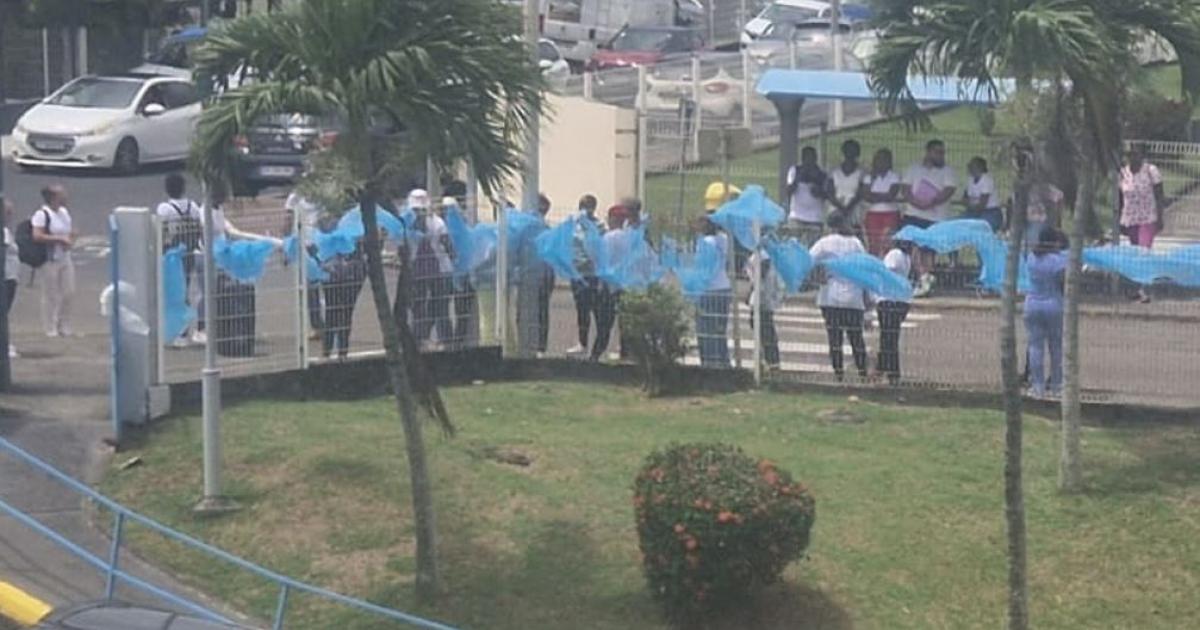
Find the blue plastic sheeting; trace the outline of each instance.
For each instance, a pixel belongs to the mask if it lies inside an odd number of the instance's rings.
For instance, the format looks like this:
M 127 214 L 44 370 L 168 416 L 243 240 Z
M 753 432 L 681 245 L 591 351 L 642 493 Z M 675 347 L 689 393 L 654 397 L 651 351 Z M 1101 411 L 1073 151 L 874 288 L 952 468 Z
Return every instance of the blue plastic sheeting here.
M 575 245 L 575 235 L 578 221 L 574 216 L 552 228 L 543 232 L 534 239 L 538 258 L 551 267 L 557 276 L 571 280 L 578 280 L 582 278 L 574 263 Z
M 507 246 L 511 267 L 528 257 L 521 257 L 522 252 L 533 251 L 533 242 L 540 233 L 548 228 L 540 215 L 530 212 L 525 212 L 510 208 L 505 210 Z
M 677 274 L 681 267 L 680 249 L 677 241 L 669 237 L 663 237 L 661 245 L 660 262 L 664 271 Z
M 769 198 L 761 186 L 753 185 L 748 187 L 738 198 L 726 203 L 710 216 L 710 220 L 734 236 L 738 244 L 747 249 L 755 249 L 758 244 L 753 228 L 755 220 L 759 222 L 762 230 L 774 229 L 783 222 L 785 215 L 783 208 Z
M 1092 267 L 1117 273 L 1128 279 L 1141 284 L 1149 284 L 1159 280 L 1167 280 L 1182 286 L 1193 287 L 1200 287 L 1200 245 L 1177 249 L 1165 254 L 1157 254 L 1138 246 L 1112 246 L 1087 248 L 1083 251 L 1083 262 Z
M 943 254 L 953 252 L 966 247 L 973 247 L 977 252 L 981 261 L 980 285 L 991 290 L 998 291 L 1002 288 L 1008 247 L 1006 243 L 996 236 L 987 222 L 976 219 L 962 219 L 939 222 L 928 228 L 924 229 L 913 226 L 906 226 L 897 232 L 893 238 L 898 241 L 908 241 Z
M 866 73 L 841 71 L 770 69 L 763 74 L 756 87 L 758 94 L 774 100 L 794 100 L 806 98 L 877 101 L 877 95 L 871 90 Z M 951 77 L 911 77 L 908 86 L 916 101 L 926 103 L 957 103 L 992 104 L 996 100 L 975 82 Z M 1015 93 L 1015 82 L 1009 79 L 998 81 L 998 90 L 1002 95 Z
M 217 266 L 231 277 L 240 282 L 248 284 L 256 283 L 264 273 L 267 260 L 274 250 L 276 245 L 269 241 L 247 240 L 230 241 L 225 238 L 218 238 L 213 244 L 214 260 Z
M 765 248 L 773 264 L 775 271 L 783 281 L 787 294 L 798 294 L 803 283 L 811 271 L 814 264 L 808 250 L 795 238 L 782 241 L 771 239 L 765 240 Z
M 319 261 L 312 255 L 306 253 L 306 277 L 311 282 L 324 282 L 329 279 L 329 275 L 321 266 Z M 294 235 L 284 240 L 283 250 L 288 264 L 295 264 L 299 251 L 299 239 Z
M 863 253 L 853 253 L 824 261 L 822 265 L 831 273 L 885 299 L 907 301 L 912 299 L 912 288 L 907 278 L 902 277 L 887 269 L 881 260 L 869 254 Z
M 612 287 L 624 290 L 638 290 L 660 281 L 665 271 L 656 254 L 647 241 L 644 225 L 633 228 L 626 228 L 606 235 L 599 243 L 595 243 L 597 277 Z M 589 239 L 585 234 L 585 248 Z
M 407 223 L 381 207 L 377 207 L 376 215 L 378 225 L 385 233 L 390 240 L 396 243 L 402 243 L 406 236 L 412 238 L 406 225 L 412 225 L 411 219 Z M 360 206 L 355 206 L 346 212 L 338 222 L 336 232 L 344 231 L 348 235 L 354 237 L 355 241 L 363 237 L 365 232 Z M 406 213 L 411 214 L 412 210 L 406 210 Z
M 184 269 L 183 259 L 186 249 L 181 245 L 168 250 L 163 257 L 163 296 L 164 300 L 163 311 L 165 322 L 165 339 L 174 339 L 184 333 L 197 316 L 196 310 L 187 303 L 187 284 Z
M 683 294 L 690 299 L 697 299 L 705 293 L 713 280 L 723 271 L 723 257 L 719 248 L 707 239 L 699 239 L 695 253 L 690 256 L 684 256 L 682 263 L 676 273 L 679 279 Z
M 585 253 L 592 262 L 598 275 L 610 267 L 610 256 L 604 244 L 604 238 L 596 224 L 591 221 L 585 221 L 581 224 L 583 228 L 583 245 Z
M 495 224 L 479 224 L 469 227 L 458 205 L 447 208 L 446 217 L 447 230 L 455 253 L 454 265 L 456 274 L 461 277 L 471 274 L 493 256 L 498 242 L 498 232 Z

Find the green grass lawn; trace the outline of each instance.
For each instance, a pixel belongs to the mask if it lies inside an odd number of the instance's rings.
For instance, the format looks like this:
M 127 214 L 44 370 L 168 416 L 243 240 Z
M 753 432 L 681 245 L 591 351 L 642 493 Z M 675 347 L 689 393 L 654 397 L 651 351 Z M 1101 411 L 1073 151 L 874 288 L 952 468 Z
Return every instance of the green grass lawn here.
M 172 419 L 154 427 L 127 456 L 140 455 L 145 464 L 109 475 L 102 489 L 128 505 L 238 554 L 303 580 L 470 628 L 656 629 L 665 627 L 642 581 L 631 503 L 631 483 L 645 454 L 672 441 L 725 441 L 777 462 L 814 489 L 818 513 L 808 559 L 790 567 L 784 584 L 765 595 L 753 609 L 714 622 L 714 628 L 997 628 L 1004 618 L 1006 573 L 1002 499 L 1002 414 L 985 410 L 891 406 L 831 396 L 757 393 L 647 401 L 635 389 L 553 382 L 449 388 L 444 392 L 461 434 L 450 440 L 428 430 L 447 594 L 436 606 L 416 606 L 411 597 L 413 549 L 402 436 L 392 403 L 385 399 L 354 403 L 266 401 L 235 406 L 224 413 L 225 475 L 242 512 L 217 520 L 198 520 L 189 510 L 201 486 L 199 417 Z M 1037 628 L 1185 628 L 1200 618 L 1200 429 L 1157 427 L 1084 430 L 1086 493 L 1065 498 L 1055 492 L 1058 439 L 1054 423 L 1029 417 L 1025 439 L 1032 617 Z M 135 530 L 134 548 L 215 596 L 259 618 L 269 618 L 278 593 L 264 584 Z M 311 599 L 293 597 L 289 628 L 394 628 L 317 605 Z M 491 448 L 515 449 L 533 458 L 528 469 L 498 463 L 483 455 Z

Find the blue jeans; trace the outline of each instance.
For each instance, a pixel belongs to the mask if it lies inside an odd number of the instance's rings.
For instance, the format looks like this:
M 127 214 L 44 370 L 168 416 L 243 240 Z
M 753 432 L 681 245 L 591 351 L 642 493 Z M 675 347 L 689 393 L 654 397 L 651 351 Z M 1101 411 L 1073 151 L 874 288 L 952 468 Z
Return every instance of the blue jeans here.
M 1045 354 L 1048 346 L 1050 355 L 1049 378 L 1049 389 L 1054 392 L 1060 391 L 1063 379 L 1062 359 L 1063 313 L 1061 305 L 1041 305 L 1027 303 L 1024 315 L 1024 319 L 1028 335 L 1028 360 L 1031 386 L 1034 392 L 1039 394 L 1044 392 L 1046 382 L 1045 371 Z
M 726 368 L 730 367 L 730 360 L 727 335 L 729 313 L 732 300 L 732 293 L 729 289 L 722 291 L 709 291 L 700 296 L 697 309 L 696 326 L 701 365 L 705 367 Z

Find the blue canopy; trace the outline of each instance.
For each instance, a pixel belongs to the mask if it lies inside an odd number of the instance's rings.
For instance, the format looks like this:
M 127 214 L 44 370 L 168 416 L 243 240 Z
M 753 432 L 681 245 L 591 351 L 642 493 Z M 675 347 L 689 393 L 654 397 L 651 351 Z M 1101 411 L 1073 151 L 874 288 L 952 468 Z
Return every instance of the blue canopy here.
M 796 100 L 808 98 L 877 101 L 877 96 L 870 88 L 867 74 L 860 72 L 813 70 L 768 69 L 757 84 L 757 93 L 773 100 Z M 950 77 L 912 77 L 909 87 L 918 103 L 942 103 L 991 104 L 995 101 L 987 91 L 974 82 Z M 1015 83 L 1010 80 L 1000 81 L 999 90 L 1002 95 L 1015 92 Z

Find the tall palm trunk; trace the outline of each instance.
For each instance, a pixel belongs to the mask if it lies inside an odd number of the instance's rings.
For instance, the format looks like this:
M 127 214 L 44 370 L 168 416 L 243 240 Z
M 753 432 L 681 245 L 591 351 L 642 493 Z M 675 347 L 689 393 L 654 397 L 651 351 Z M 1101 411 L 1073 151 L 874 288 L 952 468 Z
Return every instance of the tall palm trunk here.
M 1086 233 L 1086 217 L 1092 213 L 1098 176 L 1095 161 L 1081 155 L 1081 186 L 1076 201 L 1070 237 L 1069 257 L 1066 278 L 1064 312 L 1064 376 L 1061 411 L 1061 453 L 1058 479 L 1059 489 L 1065 492 L 1077 492 L 1081 485 L 1080 439 L 1081 416 L 1081 381 L 1080 310 L 1082 267 L 1082 251 Z
M 1003 382 L 1003 396 L 1006 421 L 1005 460 L 1005 511 L 1007 527 L 1009 570 L 1008 629 L 1013 630 L 1027 630 L 1029 623 L 1026 560 L 1026 526 L 1022 479 L 1022 453 L 1023 429 L 1021 379 L 1017 361 L 1016 308 L 1018 281 L 1023 239 L 1027 221 L 1027 209 L 1032 183 L 1027 162 L 1030 154 L 1018 158 L 1019 162 L 1013 213 L 1010 229 L 1002 303 L 1002 323 L 1000 333 L 1001 366 Z
M 441 588 L 437 557 L 437 548 L 434 505 L 421 421 L 418 416 L 417 403 L 401 346 L 400 332 L 394 318 L 383 267 L 374 194 L 368 190 L 360 194 L 359 200 L 364 227 L 364 241 L 367 257 L 367 270 L 380 328 L 382 332 L 388 372 L 404 430 L 406 454 L 409 466 L 412 499 L 416 533 L 416 589 L 418 597 L 429 598 L 437 595 Z

